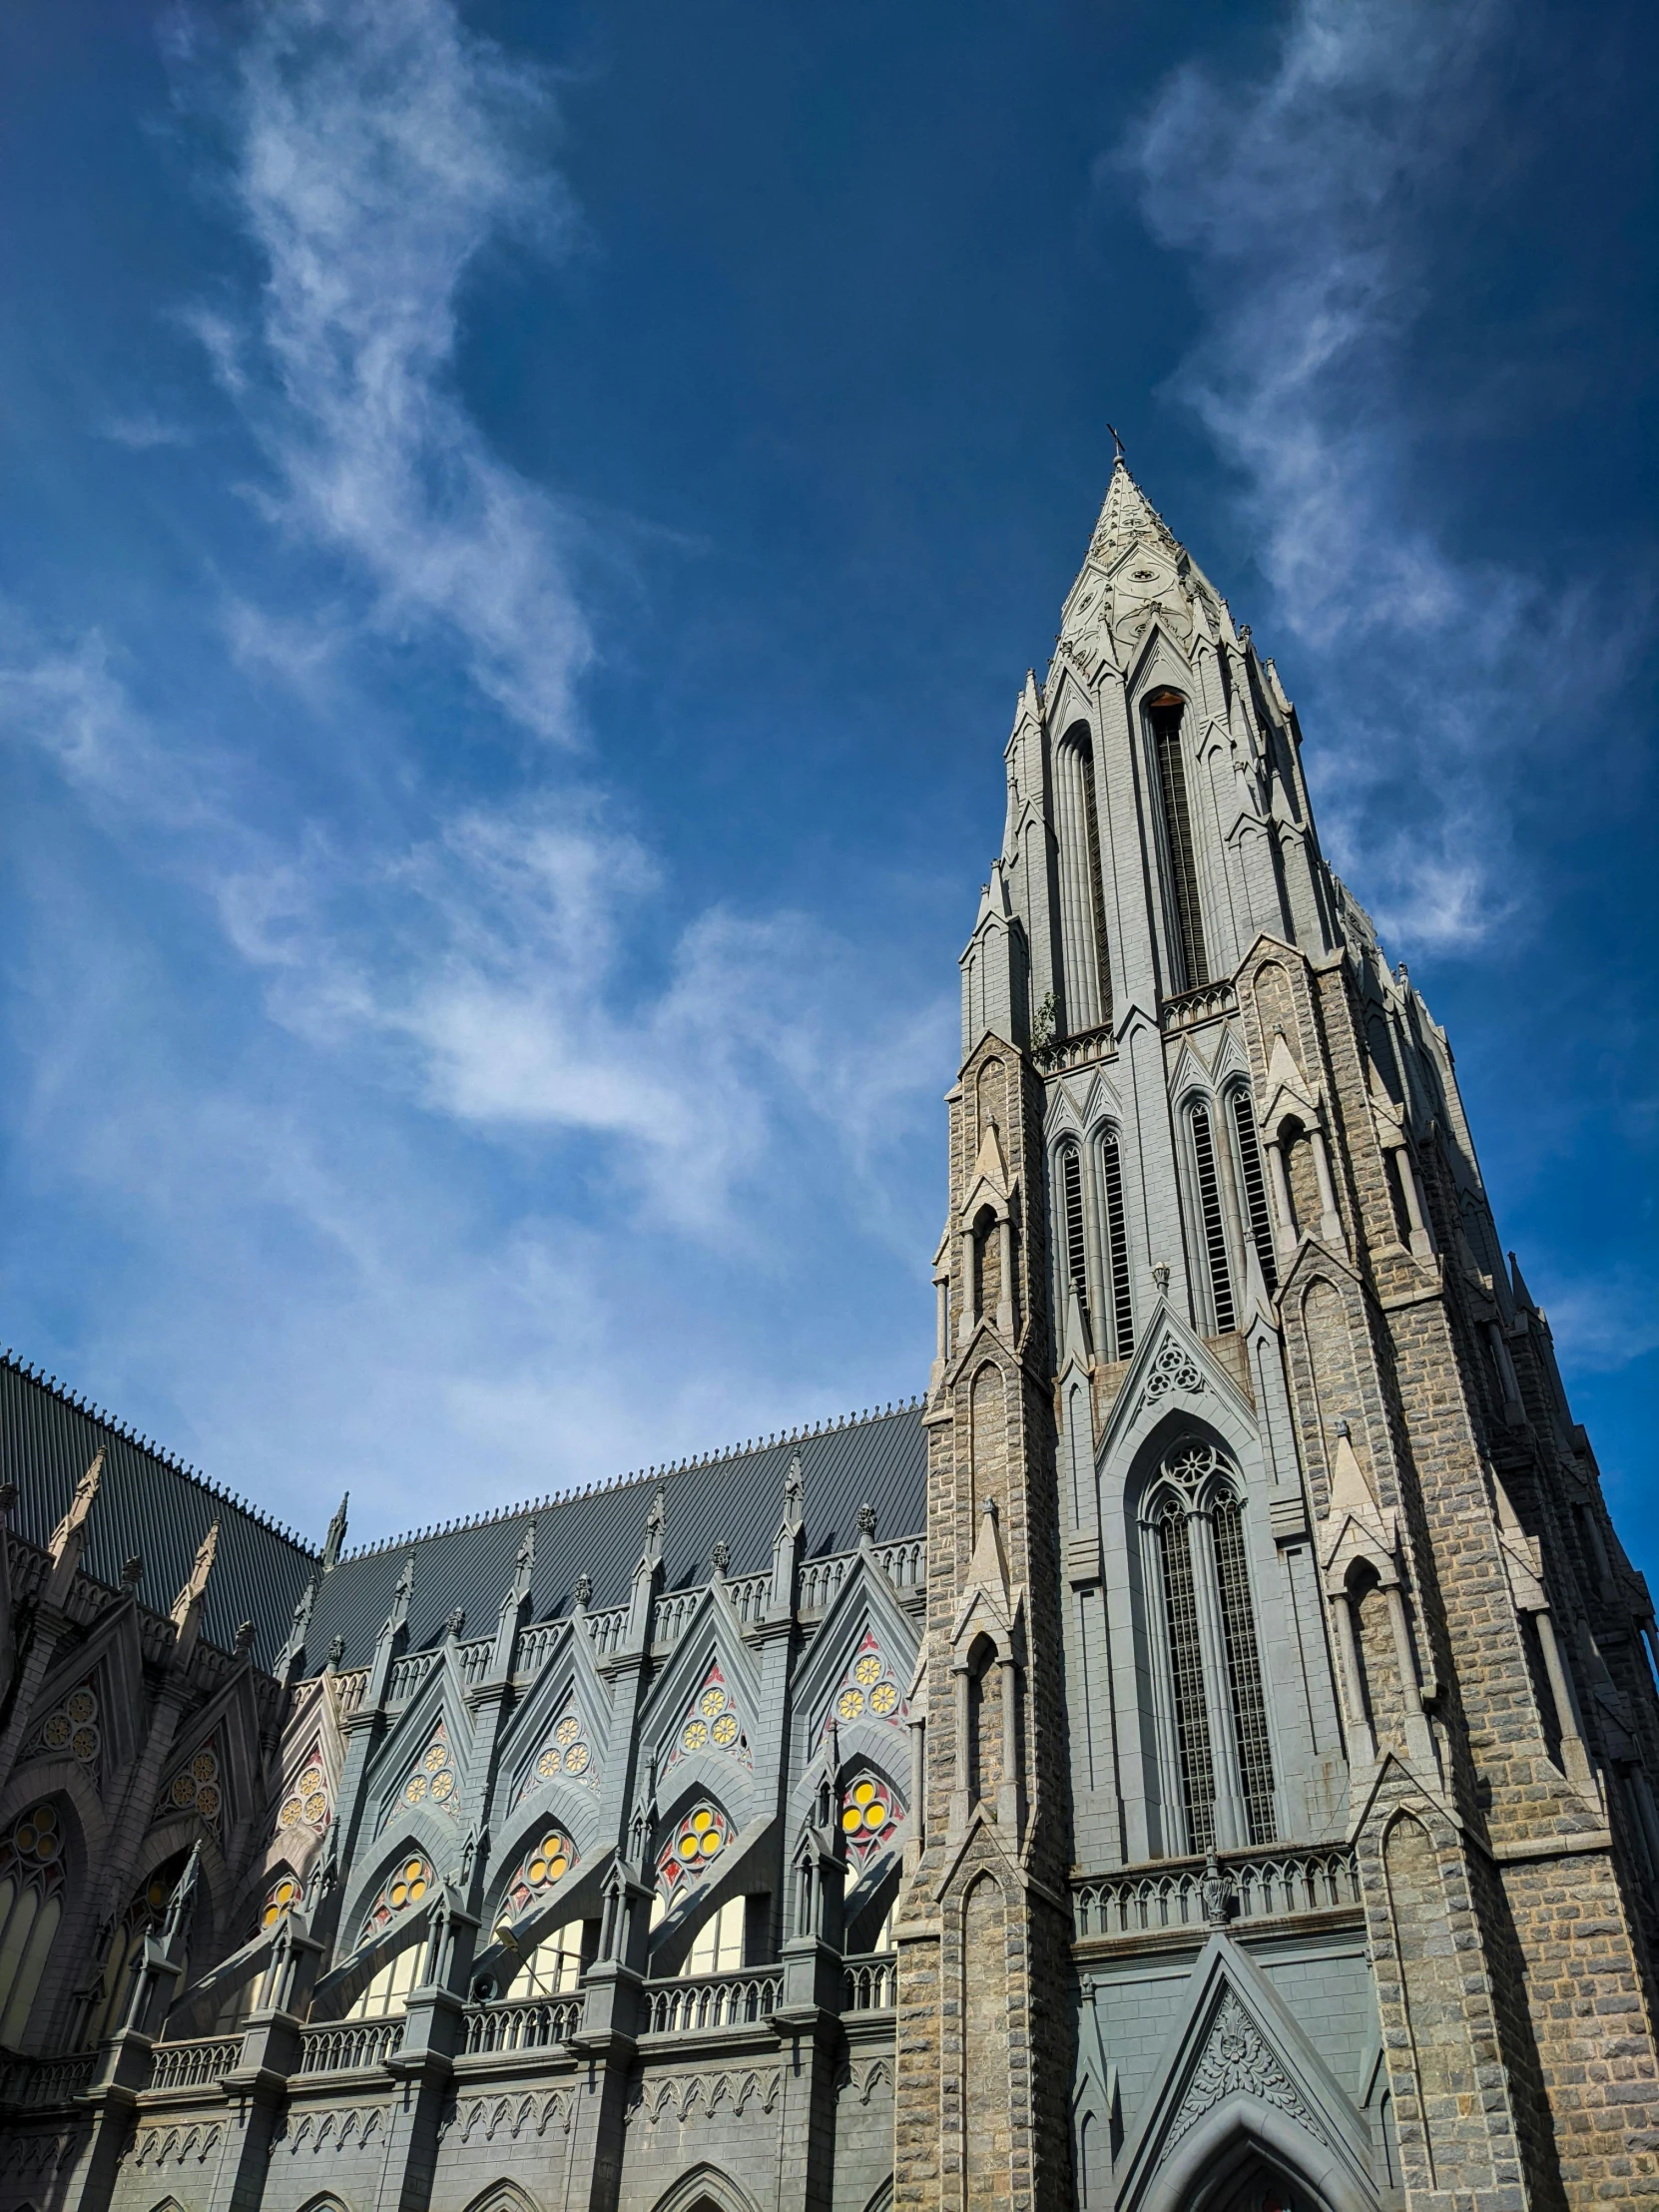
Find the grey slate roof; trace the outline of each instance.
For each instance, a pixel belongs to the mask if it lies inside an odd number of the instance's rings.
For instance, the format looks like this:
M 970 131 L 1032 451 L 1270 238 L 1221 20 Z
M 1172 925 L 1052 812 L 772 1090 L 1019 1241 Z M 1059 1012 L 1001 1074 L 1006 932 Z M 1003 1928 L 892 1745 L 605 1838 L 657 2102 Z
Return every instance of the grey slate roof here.
M 19 1495 L 12 1525 L 35 1545 L 45 1547 L 67 1508 L 77 1484 L 102 1446 L 106 1455 L 100 1488 L 87 1523 L 82 1567 L 99 1582 L 118 1588 L 124 1561 L 137 1554 L 145 1563 L 139 1601 L 157 1613 L 168 1613 L 213 1520 L 220 1520 L 220 1537 L 204 1600 L 203 1631 L 211 1643 L 229 1652 L 244 1618 L 256 1622 L 255 1662 L 269 1669 L 285 1639 L 293 1603 L 318 1564 L 318 1555 L 245 1503 L 231 1497 L 6 1354 L 0 1357 L 0 1478 L 17 1483 Z
M 488 1634 L 498 1617 L 527 1519 L 538 1523 L 532 1618 L 567 1615 L 578 1574 L 591 1577 L 593 1609 L 625 1600 L 643 1547 L 646 1516 L 657 1487 L 665 1492 L 664 1586 L 672 1590 L 705 1582 L 715 1541 L 729 1545 L 729 1574 L 755 1573 L 770 1564 L 790 1459 L 801 1455 L 807 1556 L 849 1550 L 857 1543 L 856 1509 L 866 1500 L 876 1509 L 879 1541 L 917 1534 L 925 1527 L 925 1440 L 918 1403 L 885 1413 L 496 1514 L 416 1538 L 402 1537 L 341 1559 L 319 1586 L 307 1633 L 307 1672 L 319 1667 L 336 1632 L 344 1638 L 343 1666 L 367 1664 L 406 1552 L 416 1551 L 408 1624 L 410 1651 L 434 1645 L 452 1608 L 465 1608 L 468 1636 Z

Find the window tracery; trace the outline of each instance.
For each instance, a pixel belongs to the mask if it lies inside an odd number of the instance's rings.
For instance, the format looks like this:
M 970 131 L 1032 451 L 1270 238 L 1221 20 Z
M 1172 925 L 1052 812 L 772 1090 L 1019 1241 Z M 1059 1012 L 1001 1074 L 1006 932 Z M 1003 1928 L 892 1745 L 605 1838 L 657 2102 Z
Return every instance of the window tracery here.
M 330 1802 L 319 1747 L 313 1744 L 303 1763 L 291 1789 L 280 1804 L 276 1822 L 276 1835 L 283 1835 L 302 1823 L 319 1832 L 327 1827 L 330 1814 Z
M 670 1765 L 689 1754 L 714 1750 L 752 1762 L 749 1744 L 719 1662 L 711 1664 L 701 1688 L 681 1726 L 670 1760 Z
M 0 1846 L 0 2042 L 15 2049 L 30 2014 L 64 1909 L 63 1827 L 56 1806 L 45 1801 L 19 1817 Z
M 705 1801 L 686 1814 L 678 1824 L 657 1862 L 658 1892 L 666 1907 L 682 1895 L 686 1886 L 700 1878 L 725 1850 L 732 1834 L 726 1816 L 716 1807 Z
M 100 1994 L 96 1997 L 87 2040 L 96 2043 L 118 2028 L 130 1984 L 132 1966 L 146 1936 L 161 1928 L 188 1854 L 179 1853 L 153 1872 L 132 1900 L 113 1933 L 105 1959 Z
M 423 1902 L 430 1890 L 433 1880 L 431 1865 L 417 1854 L 411 1854 L 394 1869 L 365 1915 L 358 1939 L 359 1945 L 386 1928 L 400 1913 Z
M 535 1758 L 520 1788 L 519 1799 L 524 1798 L 545 1783 L 562 1778 L 581 1781 L 590 1789 L 597 1787 L 592 1751 L 582 1720 L 573 1706 L 561 1714 Z
M 833 1720 L 844 1725 L 868 1717 L 896 1723 L 904 1718 L 905 1702 L 872 1630 L 866 1629 L 827 1714 L 825 1728 Z
M 262 1930 L 272 1928 L 288 1912 L 297 1907 L 301 1894 L 300 1885 L 292 1875 L 285 1871 L 268 1892 L 261 1916 L 260 1925 Z
M 68 1752 L 92 1775 L 96 1775 L 102 1745 L 99 1696 L 91 1677 L 73 1688 L 32 1734 L 21 1756 L 25 1758 L 42 1754 Z
M 164 1787 L 158 1807 L 158 1816 L 194 1813 L 217 1835 L 224 1809 L 224 1789 L 222 1761 L 217 1739 L 211 1739 L 180 1765 Z
M 562 1830 L 550 1826 L 526 1854 L 507 1886 L 506 1898 L 509 1909 L 514 1917 L 525 1912 L 567 1875 L 577 1865 L 578 1853 Z
M 429 1800 L 453 1816 L 456 1809 L 454 1801 L 458 1783 L 444 1724 L 439 1722 L 418 1764 L 406 1779 L 401 1794 L 401 1802 L 411 1809 Z
M 1276 1833 L 1274 1764 L 1250 1578 L 1244 1517 L 1235 1472 L 1223 1454 L 1203 1438 L 1189 1437 L 1172 1446 L 1161 1463 L 1144 1516 L 1161 1622 L 1162 1671 L 1172 1734 L 1173 1793 L 1184 1826 L 1186 1850 L 1199 1854 L 1216 1846 L 1216 1799 L 1224 1794 L 1237 1808 L 1237 1842 L 1255 1845 L 1271 1841 Z
M 847 1849 L 859 1871 L 878 1850 L 892 1842 L 903 1817 L 903 1808 L 892 1789 L 876 1774 L 867 1770 L 858 1773 L 843 1791 L 839 1819 Z

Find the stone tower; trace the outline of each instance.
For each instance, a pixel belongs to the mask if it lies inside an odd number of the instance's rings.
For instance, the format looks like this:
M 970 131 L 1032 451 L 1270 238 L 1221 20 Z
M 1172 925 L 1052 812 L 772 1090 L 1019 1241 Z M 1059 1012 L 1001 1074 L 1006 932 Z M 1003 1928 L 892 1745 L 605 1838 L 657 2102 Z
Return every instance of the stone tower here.
M 901 2212 L 1029 2212 L 1074 2200 L 1090 2212 L 1410 2212 L 1659 2203 L 1659 2079 L 1654 2038 L 1659 1733 L 1652 1601 L 1610 1526 L 1589 1441 L 1567 1406 L 1545 1319 L 1499 1248 L 1443 1033 L 1320 851 L 1286 693 L 1119 459 L 1043 685 L 1028 677 L 1008 742 L 1006 827 L 962 964 L 963 1060 L 950 1101 L 950 1203 L 935 1267 L 939 1331 L 928 1405 L 928 1596 L 913 1699 L 915 1799 L 899 1915 L 894 2195 Z

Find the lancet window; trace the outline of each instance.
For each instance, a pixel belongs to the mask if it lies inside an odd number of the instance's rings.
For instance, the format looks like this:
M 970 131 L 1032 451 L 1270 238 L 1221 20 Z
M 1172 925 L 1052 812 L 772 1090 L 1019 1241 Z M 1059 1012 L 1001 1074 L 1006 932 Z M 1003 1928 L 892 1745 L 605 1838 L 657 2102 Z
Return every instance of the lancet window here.
M 1200 1101 L 1191 1108 L 1189 1117 L 1203 1245 L 1210 1288 L 1214 1327 L 1218 1334 L 1232 1331 L 1237 1323 L 1216 1150 L 1209 1106 Z
M 62 1916 L 64 1899 L 63 1832 L 56 1806 L 45 1802 L 18 1818 L 0 1848 L 0 2043 L 15 2049 L 28 2019 Z
M 1162 691 L 1149 700 L 1148 709 L 1164 816 L 1165 846 L 1169 875 L 1169 901 L 1178 971 L 1174 978 L 1177 989 L 1195 988 L 1209 980 L 1198 865 L 1182 742 L 1185 701 L 1174 691 Z
M 1112 991 L 1093 751 L 1087 728 L 1079 723 L 1063 739 L 1056 756 L 1057 822 L 1062 891 L 1068 924 L 1066 933 L 1069 1026 L 1073 1033 L 1111 1022 Z
M 1068 1144 L 1060 1151 L 1059 1166 L 1064 1260 L 1067 1288 L 1075 1295 L 1085 1326 L 1090 1319 L 1086 1264 L 1086 1238 L 1082 1162 L 1076 1144 Z
M 84 2040 L 95 2045 L 121 2026 L 124 2007 L 130 1992 L 133 1967 L 145 1937 L 161 1928 L 188 1855 L 180 1853 L 154 1872 L 130 1903 L 113 1932 L 105 1957 L 102 1978 L 93 2001 Z
M 1230 1810 L 1219 1840 L 1254 1845 L 1272 1841 L 1276 1832 L 1274 1763 L 1251 1585 L 1244 1514 L 1235 1473 L 1213 1444 L 1189 1437 L 1166 1454 L 1153 1487 L 1145 1519 L 1149 1586 L 1154 1592 L 1161 1644 L 1167 1800 L 1177 1812 L 1188 1852 L 1205 1852 L 1218 1843 L 1218 1805 L 1225 1800 Z
M 1241 1087 L 1235 1087 L 1229 1101 L 1237 1145 L 1240 1181 L 1250 1238 L 1256 1252 L 1265 1286 L 1271 1296 L 1278 1288 L 1273 1229 L 1254 1110 L 1248 1093 Z
M 1115 1358 L 1124 1362 L 1132 1356 L 1134 1342 L 1134 1321 L 1128 1236 L 1119 1141 L 1116 1132 L 1107 1131 L 1100 1148 L 1101 1179 L 1105 1213 Z

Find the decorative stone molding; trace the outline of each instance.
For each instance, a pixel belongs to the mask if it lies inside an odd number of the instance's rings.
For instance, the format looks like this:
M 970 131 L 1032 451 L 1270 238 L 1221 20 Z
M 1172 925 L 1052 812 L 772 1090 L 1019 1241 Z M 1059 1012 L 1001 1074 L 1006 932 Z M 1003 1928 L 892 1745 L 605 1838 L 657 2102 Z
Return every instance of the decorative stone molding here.
M 1165 2139 L 1162 2158 L 1167 2159 L 1181 2138 L 1225 2097 L 1235 2094 L 1247 2094 L 1282 2111 L 1328 2148 L 1329 2137 L 1270 2049 L 1234 1992 L 1229 1990 L 1220 2006 L 1203 2053 Z

